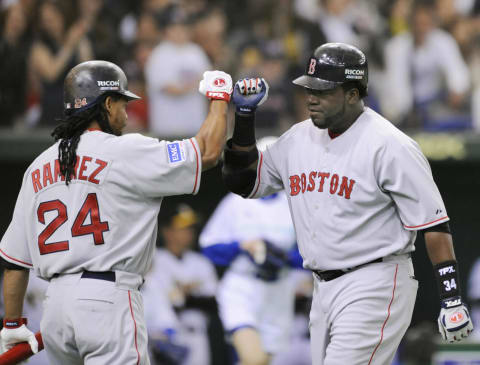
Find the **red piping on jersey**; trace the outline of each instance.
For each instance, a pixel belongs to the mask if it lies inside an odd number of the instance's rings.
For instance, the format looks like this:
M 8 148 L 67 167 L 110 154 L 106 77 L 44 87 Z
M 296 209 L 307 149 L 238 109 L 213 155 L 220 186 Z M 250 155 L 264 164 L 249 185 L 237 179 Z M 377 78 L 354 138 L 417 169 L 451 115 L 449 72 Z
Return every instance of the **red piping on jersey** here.
M 14 258 L 8 255 L 1 249 L 0 248 L 0 252 L 1 252 L 7 257 L 10 259 L 15 261 L 26 265 L 34 267 L 33 266 L 33 265 L 29 263 L 25 262 L 22 261 Z
M 258 178 L 258 183 L 257 187 L 254 192 L 251 196 L 255 196 L 259 188 L 261 179 L 261 170 L 263 159 L 263 154 L 264 153 L 260 152 L 260 162 L 258 168 L 257 174 Z
M 431 222 L 420 225 L 414 226 L 403 226 L 406 228 L 418 228 L 423 227 L 442 220 L 446 218 L 448 218 L 448 216 L 444 216 L 444 217 L 438 219 Z
M 137 354 L 137 365 L 140 363 L 140 355 L 138 350 L 137 339 L 137 329 L 136 322 L 134 317 L 131 299 L 130 290 L 128 291 L 129 303 L 130 309 L 132 318 L 134 323 L 135 342 L 135 347 Z
M 192 194 L 194 194 L 196 190 L 198 180 L 199 160 L 197 149 L 191 138 L 190 141 L 191 142 L 193 147 L 195 151 L 196 157 L 196 173 L 194 187 Z
M 397 275 L 398 271 L 398 264 L 396 264 L 396 268 L 394 276 L 394 282 L 392 294 L 392 297 L 388 307 L 388 313 L 386 318 L 381 329 L 381 337 L 379 342 L 375 348 L 370 358 L 368 365 L 370 365 L 374 356 L 374 355 L 382 342 L 383 341 L 383 337 L 384 329 L 388 320 L 390 316 L 390 310 L 395 296 L 396 282 Z
M 99 128 L 87 128 L 87 131 L 103 131 Z

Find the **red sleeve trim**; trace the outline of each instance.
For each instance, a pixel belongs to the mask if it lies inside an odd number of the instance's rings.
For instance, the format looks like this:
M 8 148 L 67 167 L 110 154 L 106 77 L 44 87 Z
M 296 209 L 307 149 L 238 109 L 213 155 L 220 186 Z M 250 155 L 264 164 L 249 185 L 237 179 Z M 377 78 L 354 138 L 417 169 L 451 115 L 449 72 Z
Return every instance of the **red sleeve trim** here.
M 0 248 L 0 252 L 5 256 L 11 260 L 12 260 L 19 263 L 30 266 L 31 267 L 33 267 L 33 264 L 28 263 L 14 258 L 8 255 L 1 249 Z
M 258 191 L 260 185 L 261 179 L 261 171 L 263 160 L 263 154 L 264 153 L 260 152 L 260 161 L 258 165 L 257 171 L 258 183 L 256 188 L 253 194 L 249 195 L 252 197 L 255 196 Z
M 449 218 L 448 216 L 444 216 L 444 217 L 437 219 L 428 223 L 422 224 L 423 225 L 411 226 L 403 226 L 408 229 L 412 229 L 424 227 L 432 224 Z
M 137 337 L 137 327 L 133 311 L 132 303 L 131 298 L 130 289 L 128 292 L 129 305 L 130 307 L 131 316 L 133 320 L 134 326 L 134 339 L 135 347 L 137 354 L 137 365 L 140 363 L 140 355 L 138 350 Z
M 196 171 L 194 187 L 192 193 L 194 195 L 197 189 L 198 178 L 199 168 L 199 157 L 197 149 L 194 142 L 193 142 L 191 138 L 190 141 L 194 149 L 196 157 Z
M 392 295 L 388 308 L 387 312 L 387 316 L 382 326 L 381 331 L 380 340 L 379 342 L 376 346 L 370 358 L 368 365 L 370 365 L 375 354 L 377 350 L 381 344 L 383 340 L 384 333 L 384 329 L 390 316 L 391 312 L 391 306 L 395 297 L 396 283 L 397 276 L 398 270 L 398 265 L 397 263 L 394 278 L 392 294 Z

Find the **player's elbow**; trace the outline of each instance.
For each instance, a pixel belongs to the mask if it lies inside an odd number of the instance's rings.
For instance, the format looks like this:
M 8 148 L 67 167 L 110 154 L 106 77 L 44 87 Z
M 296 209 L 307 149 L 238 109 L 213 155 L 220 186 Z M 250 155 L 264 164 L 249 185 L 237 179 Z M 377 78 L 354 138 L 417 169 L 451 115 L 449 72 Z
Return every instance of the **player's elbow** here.
M 235 169 L 225 164 L 222 170 L 222 177 L 225 184 L 228 190 L 241 196 L 245 198 L 250 195 L 254 187 L 257 175 L 256 170 L 247 168 L 241 169 Z
M 218 148 L 219 149 L 206 149 L 206 150 L 202 156 L 202 171 L 204 171 L 214 167 L 218 164 L 220 157 L 222 149 Z

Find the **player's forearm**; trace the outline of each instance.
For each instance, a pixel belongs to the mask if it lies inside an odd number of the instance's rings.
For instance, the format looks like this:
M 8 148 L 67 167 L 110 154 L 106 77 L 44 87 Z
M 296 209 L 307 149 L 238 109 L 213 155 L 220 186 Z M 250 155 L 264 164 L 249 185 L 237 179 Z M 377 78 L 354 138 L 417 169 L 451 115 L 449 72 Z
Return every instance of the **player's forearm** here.
M 227 118 L 228 102 L 221 100 L 211 100 L 209 113 L 205 121 L 196 136 L 202 158 L 202 171 L 208 170 L 216 165 L 222 151 L 225 141 L 227 126 L 226 122 Z
M 14 270 L 4 269 L 3 289 L 5 313 L 5 318 L 12 319 L 20 318 L 22 316 L 23 308 L 23 304 L 29 277 L 29 270 Z
M 452 238 L 451 234 L 443 232 L 425 232 L 424 236 L 427 250 L 430 259 L 433 265 L 435 265 L 443 262 L 455 260 L 455 255 L 454 251 Z

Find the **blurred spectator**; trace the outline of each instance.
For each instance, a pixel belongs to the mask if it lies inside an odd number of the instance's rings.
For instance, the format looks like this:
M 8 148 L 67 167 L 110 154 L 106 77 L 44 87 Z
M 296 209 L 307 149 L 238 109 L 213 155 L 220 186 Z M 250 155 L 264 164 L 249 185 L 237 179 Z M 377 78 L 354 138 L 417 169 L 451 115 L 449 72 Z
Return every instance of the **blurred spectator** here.
M 225 35 L 227 24 L 225 13 L 218 8 L 213 8 L 213 9 L 203 14 L 195 23 L 193 33 L 193 40 L 203 48 L 209 58 L 215 69 L 222 69 L 229 70 L 231 67 L 231 58 L 233 55 L 227 44 L 225 42 Z
M 470 85 L 468 68 L 453 37 L 448 33 L 438 28 L 435 22 L 436 17 L 433 6 L 427 2 L 417 2 L 412 10 L 411 23 L 411 31 L 399 34 L 387 42 L 385 49 L 385 90 L 381 103 L 384 112 L 388 118 L 406 127 L 421 127 L 432 130 L 441 129 L 462 129 L 470 126 L 470 119 L 467 108 Z
M 67 11 L 62 2 L 51 0 L 45 0 L 40 4 L 39 13 L 39 36 L 33 44 L 31 54 L 31 65 L 32 71 L 41 84 L 41 114 L 39 126 L 51 126 L 55 124 L 55 118 L 60 116 L 63 111 L 63 81 L 68 71 L 77 64 L 93 58 L 91 45 L 86 36 L 92 24 L 93 19 L 86 17 L 78 19 L 68 28 L 68 22 Z
M 146 61 L 149 58 L 153 48 L 150 42 L 142 41 L 144 42 L 138 42 L 133 45 L 133 57 L 126 61 L 123 67 L 128 78 L 129 82 L 129 89 L 134 93 L 142 98 L 135 103 L 129 103 L 127 106 L 128 119 L 125 131 L 127 133 L 145 131 L 148 129 L 148 98 L 146 94 L 146 86 L 144 74 Z
M 154 259 L 153 268 L 146 279 L 149 283 L 149 290 L 157 293 L 163 293 L 175 310 L 177 314 L 176 328 L 165 328 L 164 332 L 172 334 L 173 329 L 176 343 L 188 347 L 188 355 L 182 365 L 209 365 L 211 357 L 209 347 L 208 330 L 209 315 L 216 315 L 217 307 L 215 297 L 217 279 L 214 266 L 202 254 L 192 251 L 195 241 L 198 218 L 195 212 L 187 204 L 179 204 L 173 208 L 164 222 L 161 229 L 161 234 L 165 248 L 157 249 Z M 146 314 L 154 312 L 157 317 L 166 317 L 158 307 L 158 302 L 147 299 L 145 303 Z M 175 327 L 175 321 L 169 316 L 170 323 Z M 147 298 L 156 298 L 147 293 Z M 147 321 L 147 326 L 150 332 L 150 325 Z
M 204 51 L 197 45 L 191 42 L 191 32 L 189 20 L 179 7 L 168 7 L 159 18 L 160 24 L 163 25 L 163 40 L 153 51 L 146 64 L 145 73 L 149 103 L 149 123 L 150 131 L 157 136 L 170 137 L 182 137 L 191 135 L 197 132 L 205 117 L 207 110 L 205 99 L 197 90 L 199 81 L 202 77 L 203 72 L 210 69 L 210 64 Z
M 12 126 L 17 118 L 23 117 L 26 107 L 26 95 L 28 74 L 27 65 L 29 50 L 31 42 L 26 33 L 27 24 L 24 12 L 22 6 L 17 3 L 8 7 L 3 15 L 4 19 L 2 33 L 0 40 L 0 83 L 1 87 L 0 92 L 0 112 L 1 118 L 0 126 Z
M 256 117 L 256 125 L 259 130 L 259 134 L 267 135 L 272 133 L 279 135 L 290 127 L 294 119 L 293 110 L 293 92 L 294 88 L 291 87 L 291 82 L 287 72 L 287 61 L 282 42 L 271 41 L 263 46 L 262 53 L 263 58 L 258 68 L 259 73 L 268 83 L 270 87 L 268 99 L 257 112 Z
M 160 41 L 161 37 L 159 28 L 156 21 L 155 16 L 151 14 L 147 8 L 144 8 L 138 16 L 138 22 L 136 22 L 133 32 L 134 41 L 129 47 L 130 51 L 126 53 L 126 58 L 123 63 L 123 67 L 129 80 L 129 88 L 136 94 L 143 98 L 137 102 L 127 104 L 127 109 L 129 116 L 126 128 L 126 132 L 136 132 L 148 130 L 148 100 L 146 88 L 145 73 L 146 64 L 153 50 Z

